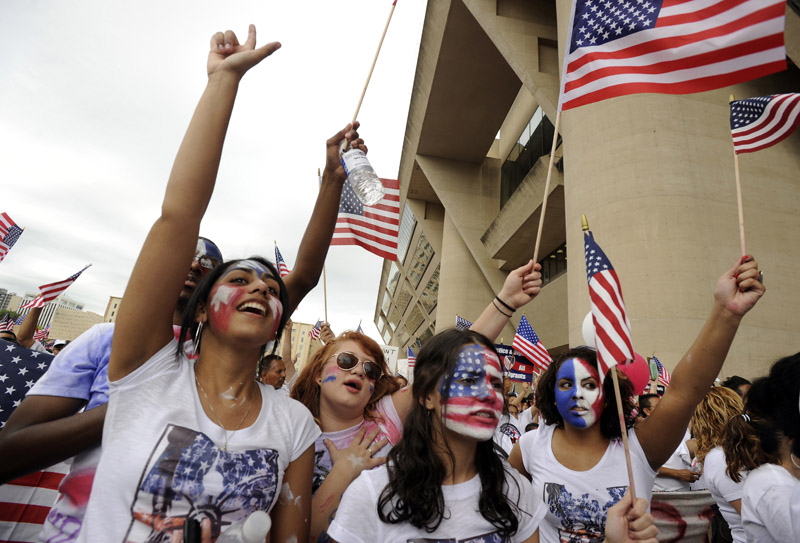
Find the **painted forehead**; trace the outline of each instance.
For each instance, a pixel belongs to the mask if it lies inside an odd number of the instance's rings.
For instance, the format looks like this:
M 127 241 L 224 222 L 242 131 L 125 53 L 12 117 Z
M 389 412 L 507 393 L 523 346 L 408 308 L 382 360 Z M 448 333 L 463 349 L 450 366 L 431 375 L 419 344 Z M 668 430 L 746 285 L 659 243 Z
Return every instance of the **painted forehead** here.
M 571 377 L 579 373 L 584 375 L 584 377 L 592 377 L 599 381 L 599 373 L 596 367 L 588 362 L 580 358 L 574 357 L 564 361 L 557 374 L 557 378 L 561 378 L 567 376 Z M 584 372 L 588 372 L 588 376 L 586 376 Z M 581 367 L 585 371 L 580 371 Z
M 275 278 L 272 272 L 263 264 L 255 260 L 251 260 L 242 260 L 237 262 L 226 271 L 224 275 L 226 276 L 230 273 L 237 270 L 252 271 L 256 272 L 257 276 L 261 277 L 266 274 L 270 278 Z
M 216 259 L 222 262 L 223 258 L 221 252 L 217 246 L 210 241 L 202 238 L 198 238 L 196 249 L 196 255 L 200 256 L 205 255 Z
M 458 354 L 457 360 L 456 373 L 467 372 L 483 371 L 487 365 L 490 368 L 488 372 L 501 377 L 500 363 L 496 354 L 491 350 L 482 345 L 474 344 L 462 346 Z

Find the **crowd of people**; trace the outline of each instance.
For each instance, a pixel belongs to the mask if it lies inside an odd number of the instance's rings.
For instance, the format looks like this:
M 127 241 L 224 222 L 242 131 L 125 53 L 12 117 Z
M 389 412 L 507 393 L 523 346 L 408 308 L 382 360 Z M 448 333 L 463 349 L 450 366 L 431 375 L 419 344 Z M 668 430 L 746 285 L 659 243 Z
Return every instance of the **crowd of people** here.
M 238 86 L 244 74 L 280 48 L 279 42 L 257 47 L 254 26 L 242 44 L 231 30 L 213 35 L 207 64 L 208 81 L 174 162 L 161 209 L 133 269 L 115 324 L 98 324 L 75 340 L 57 357 L 0 431 L 0 482 L 73 458 L 39 538 L 46 542 L 177 541 L 193 539 L 210 543 L 258 510 L 271 514 L 270 542 L 477 541 L 611 542 L 656 541 L 658 530 L 648 508 L 659 477 L 708 489 L 720 508 L 714 541 L 800 541 L 800 353 L 780 360 L 750 387 L 742 378 L 714 386 L 739 325 L 765 291 L 755 259 L 743 255 L 716 283 L 712 308 L 699 336 L 676 366 L 665 394 L 635 397 L 632 383 L 618 368 L 619 399 L 611 377 L 599 374 L 596 350 L 582 346 L 560 353 L 535 382 L 513 398 L 494 342 L 515 311 L 534 300 L 543 285 L 539 265 L 531 261 L 512 272 L 469 331 L 444 330 L 426 341 L 418 354 L 412 384 L 392 373 L 378 344 L 362 332 L 322 330 L 323 344 L 297 372 L 289 338 L 292 312 L 319 280 L 333 230 L 345 176 L 339 157 L 340 143 L 367 151 L 356 122 L 328 139 L 321 188 L 292 272 L 282 279 L 273 262 L 258 256 L 226 261 L 213 241 L 199 236 L 200 224 L 211 197 Z M 27 329 L 22 338 L 2 337 L 29 346 Z M 673 457 L 688 463 L 687 467 L 669 465 Z M 626 467 L 626 448 L 632 465 L 632 482 Z

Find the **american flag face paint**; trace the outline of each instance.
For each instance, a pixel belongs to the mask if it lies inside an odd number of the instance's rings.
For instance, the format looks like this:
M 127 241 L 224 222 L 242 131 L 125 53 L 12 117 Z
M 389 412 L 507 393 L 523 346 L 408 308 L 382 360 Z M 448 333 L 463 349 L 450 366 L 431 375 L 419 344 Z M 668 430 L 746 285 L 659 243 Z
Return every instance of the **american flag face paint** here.
M 484 441 L 492 438 L 502 413 L 503 403 L 503 381 L 500 362 L 495 353 L 483 346 L 475 344 L 469 344 L 460 349 L 452 380 L 448 388 L 448 396 L 442 414 L 445 427 L 458 434 Z M 440 380 L 439 389 L 442 404 L 444 403 L 445 387 L 448 387 L 445 376 Z
M 595 424 L 602 414 L 604 405 L 604 396 L 598 371 L 594 366 L 579 358 L 571 358 L 563 362 L 557 373 L 556 380 L 555 400 L 557 409 L 566 423 L 579 428 L 587 428 Z

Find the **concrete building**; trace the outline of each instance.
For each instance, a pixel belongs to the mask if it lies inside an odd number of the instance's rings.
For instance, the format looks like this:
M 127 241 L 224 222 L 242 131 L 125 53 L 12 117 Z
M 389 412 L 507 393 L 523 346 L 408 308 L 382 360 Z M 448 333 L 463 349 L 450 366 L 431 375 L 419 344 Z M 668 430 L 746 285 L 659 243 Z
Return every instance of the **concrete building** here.
M 55 309 L 50 328 L 49 339 L 74 340 L 92 326 L 99 323 L 104 322 L 103 316 L 93 312 L 85 311 L 60 306 Z
M 314 326 L 313 324 L 297 322 L 293 321 L 291 336 L 291 351 L 293 356 L 297 354 L 297 363 L 296 370 L 299 372 L 306 364 L 308 360 L 314 352 L 322 346 L 321 342 L 312 340 L 308 333 Z M 276 352 L 280 354 L 281 350 L 280 345 Z
M 79 311 L 83 311 L 84 304 L 68 297 L 63 294 L 45 305 L 39 317 L 38 326 L 43 328 L 51 325 L 56 311 L 59 308 L 71 309 Z M 26 292 L 24 297 L 17 306 L 27 304 L 40 294 L 34 293 Z M 19 311 L 19 315 L 26 317 L 31 308 L 26 308 Z M 57 337 L 51 334 L 50 337 L 53 338 Z M 58 338 L 61 339 L 68 339 L 66 338 Z
M 103 321 L 108 323 L 115 322 L 119 307 L 122 298 L 118 297 L 110 296 L 108 304 L 103 317 Z
M 398 262 L 385 262 L 376 303 L 375 322 L 386 343 L 404 348 L 454 324 L 457 314 L 473 322 L 502 285 L 506 275 L 533 255 L 556 114 L 560 71 L 571 6 L 570 0 L 439 0 L 428 2 L 399 172 L 402 210 Z M 612 261 L 621 279 L 636 351 L 646 355 L 654 353 L 672 370 L 698 333 L 710 309 L 715 280 L 734 263 L 740 252 L 728 99 L 800 91 L 800 8 L 791 0 L 786 10 L 787 71 L 716 91 L 682 96 L 643 94 L 611 99 L 563 113 L 539 257 L 546 283 L 539 297 L 523 311 L 551 354 L 583 342 L 580 325 L 589 309 L 580 215 L 586 214 L 595 237 Z M 795 277 L 800 261 L 795 234 L 800 227 L 800 133 L 796 133 L 776 146 L 740 157 L 747 250 L 759 260 L 769 292 L 742 324 L 722 373 L 755 377 L 777 358 L 800 350 L 800 294 Z M 517 313 L 501 335 L 509 344 L 521 312 Z
M 12 299 L 12 298 L 16 297 L 16 293 L 10 292 L 3 288 L 0 288 L 0 310 L 4 310 L 9 309 L 9 305 Z

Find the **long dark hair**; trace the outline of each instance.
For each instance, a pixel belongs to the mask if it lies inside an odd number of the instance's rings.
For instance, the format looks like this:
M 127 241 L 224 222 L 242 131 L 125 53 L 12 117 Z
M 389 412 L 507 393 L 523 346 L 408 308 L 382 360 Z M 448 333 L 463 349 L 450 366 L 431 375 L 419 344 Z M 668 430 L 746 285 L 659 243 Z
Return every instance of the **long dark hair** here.
M 549 365 L 537 382 L 535 405 L 540 412 L 546 424 L 563 428 L 564 422 L 562 417 L 555 405 L 555 392 L 558 370 L 565 361 L 572 358 L 579 358 L 596 367 L 597 363 L 596 350 L 583 346 L 571 349 L 559 355 L 557 359 Z M 611 439 L 622 439 L 612 378 L 609 376 L 603 381 L 603 387 L 605 402 L 599 421 L 601 432 L 604 437 Z M 619 382 L 626 428 L 630 429 L 634 425 L 632 393 L 633 389 L 631 381 L 620 371 L 613 367 L 612 371 L 618 371 Z
M 778 463 L 780 459 L 780 449 L 782 437 L 794 440 L 791 453 L 800 458 L 800 412 L 798 408 L 800 393 L 800 352 L 774 362 L 767 377 L 758 378 L 747 393 L 744 408 L 744 415 L 734 417 L 728 421 L 722 444 L 727 464 L 727 472 L 730 478 L 737 482 L 741 479 L 740 472 L 754 469 L 765 463 Z
M 477 343 L 494 351 L 494 346 L 486 337 L 476 332 L 451 329 L 436 335 L 424 344 L 417 357 L 412 388 L 413 405 L 404 425 L 403 437 L 389 454 L 388 468 L 389 482 L 382 492 L 378 504 L 378 514 L 381 521 L 392 524 L 407 523 L 431 533 L 437 529 L 446 513 L 442 488 L 447 471 L 445 465 L 432 444 L 441 430 L 441 424 L 432 420 L 439 415 L 425 409 L 425 399 L 439 387 L 440 381 L 444 379 L 442 402 L 446 403 L 456 364 L 459 351 L 466 344 Z M 508 500 L 506 467 L 495 451 L 492 439 L 477 443 L 475 463 L 481 482 L 479 509 L 482 516 L 494 526 L 504 538 L 514 535 L 518 528 L 518 504 Z M 444 441 L 452 468 L 455 459 L 445 440 L 438 441 Z
M 183 315 L 180 334 L 181 342 L 187 339 L 195 340 L 198 327 L 198 323 L 194 320 L 200 304 L 207 306 L 212 288 L 217 280 L 232 266 L 244 260 L 252 260 L 260 263 L 268 268 L 279 285 L 279 298 L 283 308 L 283 312 L 273 343 L 272 352 L 274 352 L 281 337 L 284 327 L 290 316 L 288 292 L 278 270 L 272 262 L 260 256 L 254 256 L 247 259 L 235 259 L 220 265 L 209 272 L 198 284 L 186 304 Z M 182 345 L 178 344 L 177 357 L 183 353 Z M 266 348 L 268 341 L 262 348 Z

